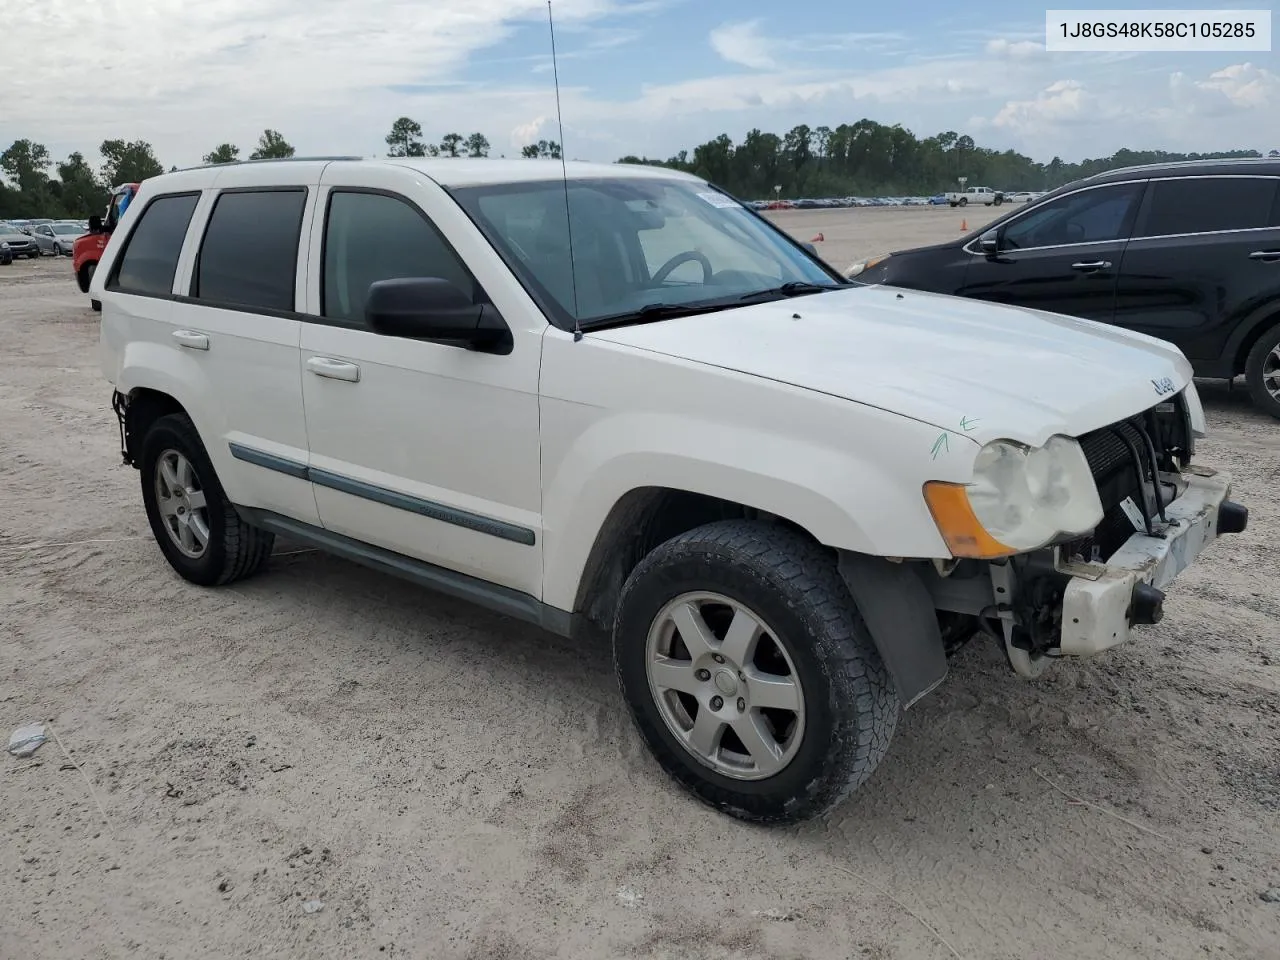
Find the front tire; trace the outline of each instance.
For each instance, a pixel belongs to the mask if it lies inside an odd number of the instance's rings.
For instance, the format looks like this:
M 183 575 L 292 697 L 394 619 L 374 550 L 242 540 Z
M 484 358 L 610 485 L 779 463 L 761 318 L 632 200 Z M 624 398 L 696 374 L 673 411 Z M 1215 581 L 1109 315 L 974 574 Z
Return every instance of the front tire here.
M 251 576 L 264 566 L 272 550 L 275 536 L 244 523 L 227 497 L 192 421 L 184 414 L 172 414 L 159 418 L 144 436 L 140 466 L 142 494 L 148 519 L 159 547 L 174 570 L 186 580 L 204 586 L 223 585 Z
M 1245 364 L 1245 378 L 1253 402 L 1260 410 L 1280 419 L 1280 323 L 1264 332 L 1251 349 Z
M 739 819 L 761 823 L 794 823 L 825 814 L 868 779 L 887 750 L 900 711 L 892 683 L 830 554 L 803 536 L 781 527 L 746 521 L 724 521 L 706 525 L 661 544 L 640 562 L 624 584 L 614 628 L 614 661 L 620 685 L 636 725 L 656 759 L 673 778 L 700 800 Z

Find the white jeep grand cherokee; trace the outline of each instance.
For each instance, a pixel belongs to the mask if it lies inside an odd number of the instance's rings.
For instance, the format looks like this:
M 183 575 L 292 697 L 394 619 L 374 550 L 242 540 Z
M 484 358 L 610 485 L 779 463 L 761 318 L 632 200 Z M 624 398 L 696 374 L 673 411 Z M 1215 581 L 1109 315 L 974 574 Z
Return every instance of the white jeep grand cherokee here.
M 1189 463 L 1205 422 L 1185 357 L 1170 344 L 1085 320 L 850 282 L 751 210 L 697 178 L 658 168 L 552 162 L 327 158 L 244 163 L 178 172 L 147 180 L 110 241 L 89 291 L 102 305 L 103 371 L 113 384 L 125 462 L 140 468 L 143 502 L 160 549 L 179 574 L 198 585 L 226 584 L 260 570 L 278 532 L 565 635 L 610 637 L 622 693 L 641 733 L 661 764 L 697 797 L 741 819 L 784 823 L 822 814 L 869 776 L 886 751 L 899 714 L 945 679 L 949 653 L 977 632 L 1002 645 L 1015 671 L 1032 677 L 1057 656 L 1098 654 L 1161 616 L 1162 588 L 1217 535 L 1244 529 L 1248 511 L 1228 499 L 1228 477 Z

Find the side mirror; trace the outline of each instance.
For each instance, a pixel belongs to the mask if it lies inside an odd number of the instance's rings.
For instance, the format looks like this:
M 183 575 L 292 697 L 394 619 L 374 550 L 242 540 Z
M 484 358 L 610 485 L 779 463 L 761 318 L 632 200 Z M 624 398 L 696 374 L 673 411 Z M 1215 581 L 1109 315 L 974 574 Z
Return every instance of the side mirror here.
M 811 254 L 816 257 L 818 256 L 818 251 L 815 244 L 811 242 L 801 242 L 801 246 Z
M 999 234 L 998 230 L 991 230 L 981 235 L 979 239 L 979 245 L 985 255 L 992 256 L 998 254 L 999 250 Z
M 511 333 L 502 317 L 491 304 L 476 302 L 451 282 L 440 278 L 397 278 L 378 281 L 370 285 L 365 310 L 366 322 L 371 330 L 383 335 L 463 345 L 471 349 L 500 354 L 510 353 L 514 344 Z
M 99 215 L 91 215 L 88 219 L 88 223 L 89 233 L 96 234 L 103 232 L 103 218 Z

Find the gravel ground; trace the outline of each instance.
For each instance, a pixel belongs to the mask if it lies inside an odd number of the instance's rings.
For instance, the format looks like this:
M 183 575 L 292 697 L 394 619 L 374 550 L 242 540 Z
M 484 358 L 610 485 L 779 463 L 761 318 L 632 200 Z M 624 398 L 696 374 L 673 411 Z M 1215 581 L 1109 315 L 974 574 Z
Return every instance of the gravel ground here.
M 1128 647 L 1092 662 L 1062 664 L 1037 683 L 1010 674 L 996 649 L 975 641 L 957 657 L 948 684 L 902 718 L 893 748 L 870 783 L 825 821 L 782 830 L 747 827 L 704 808 L 673 786 L 645 753 L 618 697 L 607 651 L 573 644 L 283 541 L 267 574 L 235 587 L 204 591 L 176 578 L 149 537 L 135 471 L 121 466 L 108 388 L 97 370 L 98 323 L 61 259 L 0 268 L 0 611 L 0 730 L 47 718 L 84 776 L 53 741 L 27 761 L 0 754 L 0 958 L 521 958 L 901 958 L 905 959 L 1280 958 L 1280 906 L 1260 896 L 1280 884 L 1280 560 L 1275 547 L 1280 471 L 1280 427 L 1222 384 L 1202 384 L 1212 432 L 1200 459 L 1235 471 L 1238 497 L 1253 510 L 1249 531 L 1218 543 L 1171 589 L 1165 620 Z M 777 218 L 803 240 L 823 232 L 820 248 L 833 263 L 951 235 L 962 217 L 946 208 L 792 213 Z

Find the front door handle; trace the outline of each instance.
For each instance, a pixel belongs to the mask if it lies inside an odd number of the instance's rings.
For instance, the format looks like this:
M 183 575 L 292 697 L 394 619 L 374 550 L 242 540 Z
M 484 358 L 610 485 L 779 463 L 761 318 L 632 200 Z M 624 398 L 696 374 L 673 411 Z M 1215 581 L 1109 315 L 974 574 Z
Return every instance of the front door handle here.
M 1250 253 L 1248 258 L 1265 262 L 1273 262 L 1280 261 L 1280 250 L 1262 250 Z
M 1112 265 L 1110 261 L 1100 260 L 1089 262 L 1077 262 L 1072 264 L 1072 269 L 1080 271 L 1093 271 L 1107 269 Z
M 353 363 L 325 357 L 311 357 L 306 362 L 307 369 L 318 376 L 351 382 L 358 382 L 360 378 L 359 367 Z
M 209 350 L 209 338 L 205 335 L 194 331 L 186 330 L 177 330 L 172 333 L 172 337 L 180 346 L 192 349 L 203 350 Z

